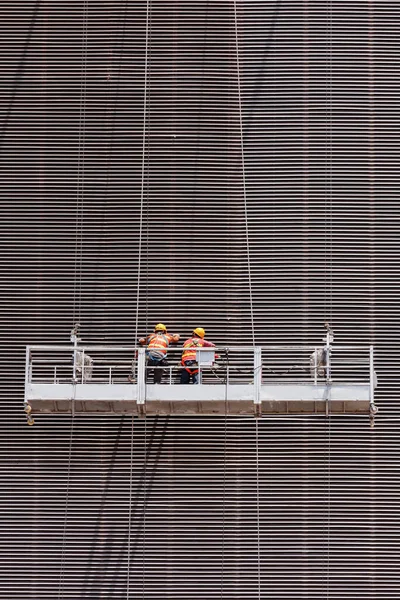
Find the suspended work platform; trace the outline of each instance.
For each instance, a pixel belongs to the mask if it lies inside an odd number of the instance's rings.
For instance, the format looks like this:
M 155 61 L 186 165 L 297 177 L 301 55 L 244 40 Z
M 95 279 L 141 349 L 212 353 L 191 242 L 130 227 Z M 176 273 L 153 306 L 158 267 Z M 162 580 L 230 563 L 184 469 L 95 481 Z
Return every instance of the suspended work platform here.
M 198 349 L 199 384 L 180 384 L 182 348 L 168 349 L 168 364 L 163 366 L 162 384 L 153 384 L 154 367 L 147 367 L 144 347 L 74 346 L 28 346 L 26 352 L 25 404 L 27 412 L 34 414 L 46 413 L 58 414 L 175 415 L 305 415 L 372 414 L 376 412 L 374 401 L 375 377 L 373 347 L 349 346 L 282 346 L 217 348 L 213 349 Z

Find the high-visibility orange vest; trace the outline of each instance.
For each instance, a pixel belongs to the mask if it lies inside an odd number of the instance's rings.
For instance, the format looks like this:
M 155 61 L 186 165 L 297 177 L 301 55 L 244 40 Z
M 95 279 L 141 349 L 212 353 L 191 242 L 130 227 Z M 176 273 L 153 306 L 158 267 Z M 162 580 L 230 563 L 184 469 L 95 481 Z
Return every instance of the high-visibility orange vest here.
M 148 336 L 147 341 L 147 349 L 157 349 L 157 353 L 163 354 L 165 355 L 170 342 L 171 336 L 168 336 L 168 334 L 163 334 L 155 333 Z
M 204 347 L 204 341 L 200 338 L 190 338 L 184 342 L 183 346 L 186 350 L 182 354 L 182 366 L 188 361 L 196 361 L 196 347 Z

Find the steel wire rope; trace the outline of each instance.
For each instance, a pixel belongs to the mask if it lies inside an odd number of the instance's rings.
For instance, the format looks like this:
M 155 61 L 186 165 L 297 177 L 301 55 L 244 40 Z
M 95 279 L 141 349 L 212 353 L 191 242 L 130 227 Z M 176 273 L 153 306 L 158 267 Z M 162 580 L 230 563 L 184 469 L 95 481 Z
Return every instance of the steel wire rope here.
M 327 0 L 326 8 L 327 12 L 326 28 L 327 32 L 327 59 L 326 98 L 327 124 L 325 162 L 325 186 L 326 190 L 325 197 L 325 265 L 324 273 L 325 285 L 325 294 L 324 303 L 325 309 L 324 319 L 332 326 L 333 310 L 333 263 L 332 221 L 333 216 L 332 201 L 332 167 L 333 151 L 332 146 L 333 142 L 332 117 L 332 97 L 333 75 L 332 69 L 333 33 L 333 7 L 332 0 Z M 328 393 L 327 428 L 327 515 L 326 522 L 327 532 L 326 537 L 327 541 L 326 562 L 326 599 L 330 599 L 330 563 L 331 509 L 331 397 L 329 388 Z M 329 371 L 326 375 L 331 379 L 332 373 L 331 360 L 329 355 Z M 329 330 L 327 330 L 327 344 L 329 337 Z M 330 387 L 330 380 L 326 382 Z
M 149 44 L 150 20 L 151 4 L 151 0 L 146 0 L 146 19 L 145 42 L 144 80 L 143 103 L 143 117 L 142 140 L 141 176 L 140 191 L 139 229 L 138 240 L 138 264 L 137 281 L 136 304 L 135 329 L 135 340 L 137 340 L 138 330 L 141 275 L 142 244 L 143 230 L 144 197 L 145 183 L 146 142 L 147 128 L 147 112 L 148 90 L 148 66 Z
M 147 429 L 147 419 L 145 413 L 144 418 L 144 466 L 143 489 L 143 516 L 142 520 L 143 522 L 142 529 L 143 533 L 142 550 L 142 594 L 143 600 L 145 599 L 146 587 L 145 583 L 146 581 L 146 534 L 147 516 L 146 512 L 147 492 Z
M 136 347 L 138 336 L 139 315 L 140 297 L 141 273 L 142 244 L 143 230 L 144 195 L 145 179 L 146 145 L 147 123 L 148 76 L 149 35 L 150 29 L 151 0 L 146 0 L 145 46 L 144 71 L 143 102 L 143 113 L 142 146 L 140 198 L 139 221 L 137 285 L 136 298 L 135 331 L 134 338 Z M 130 574 L 131 552 L 132 513 L 133 467 L 133 441 L 134 415 L 132 415 L 130 464 L 129 485 L 128 533 L 127 548 L 127 583 L 126 598 L 129 600 L 130 596 Z M 146 501 L 146 480 L 147 458 L 146 454 L 147 442 L 147 431 L 146 412 L 144 412 L 144 426 L 145 430 L 144 449 L 144 470 L 143 515 L 143 543 L 145 539 L 146 513 L 145 505 Z M 143 544 L 143 577 L 144 575 L 144 563 L 145 557 Z M 146 406 L 146 393 L 145 391 L 144 406 Z M 146 391 L 146 369 L 145 371 L 145 389 Z M 143 578 L 143 595 L 144 593 L 144 576 Z
M 83 247 L 83 184 L 84 178 L 83 174 L 85 163 L 84 157 L 85 147 L 86 95 L 87 65 L 88 19 L 88 0 L 84 0 L 82 15 L 82 40 L 81 63 L 81 77 L 78 132 L 78 158 L 77 181 L 76 208 L 75 246 L 74 261 L 73 313 L 73 326 L 75 326 L 77 296 L 78 294 L 78 316 L 80 320 L 81 306 L 82 257 Z M 73 380 L 73 397 L 71 401 L 71 411 L 70 434 L 68 451 L 67 474 L 63 529 L 62 537 L 58 591 L 58 600 L 64 596 L 64 577 L 65 551 L 68 520 L 72 454 L 75 419 L 76 380 Z M 77 356 L 74 351 L 74 365 Z M 76 285 L 79 277 L 79 286 Z
M 234 0 L 234 19 L 235 41 L 236 62 L 237 84 L 238 104 L 239 126 L 240 150 L 241 169 L 243 192 L 245 230 L 245 239 L 248 277 L 249 295 L 249 302 L 251 327 L 252 343 L 255 347 L 255 335 L 254 318 L 253 303 L 252 286 L 251 269 L 250 248 L 247 201 L 246 178 L 244 149 L 243 128 L 242 102 L 241 89 L 241 71 L 239 47 L 238 19 L 237 10 L 237 0 Z
M 225 564 L 225 555 L 226 541 L 225 537 L 226 521 L 226 475 L 227 461 L 226 457 L 227 453 L 227 435 L 228 405 L 228 396 L 229 374 L 229 351 L 226 347 L 226 373 L 225 378 L 224 401 L 224 432 L 223 455 L 223 487 L 222 510 L 222 538 L 221 543 L 222 547 L 221 558 L 221 578 L 220 585 L 221 599 L 223 598 L 224 586 Z
M 260 495 L 259 472 L 259 419 L 255 417 L 256 449 L 256 512 L 257 519 L 256 523 L 257 529 L 257 586 L 258 600 L 261 600 L 261 562 L 260 523 Z
M 255 351 L 255 333 L 251 268 L 250 246 L 248 216 L 245 161 L 243 129 L 242 99 L 241 90 L 241 71 L 239 45 L 239 36 L 238 19 L 237 0 L 234 0 L 234 21 L 235 39 L 236 61 L 237 83 L 239 122 L 240 147 L 242 178 L 245 228 L 245 238 L 247 261 L 248 280 L 249 292 L 249 301 L 251 328 L 252 345 Z M 258 600 L 261 600 L 261 555 L 260 532 L 260 497 L 259 474 L 259 429 L 258 416 L 257 414 L 255 420 L 256 474 L 256 515 L 257 553 L 257 588 Z
M 76 386 L 74 383 L 74 394 L 71 405 L 71 413 L 70 432 L 68 452 L 67 472 L 66 491 L 65 500 L 64 517 L 62 537 L 62 542 L 60 562 L 60 567 L 58 591 L 58 600 L 64 597 L 64 574 L 65 552 L 66 539 L 68 522 L 68 515 L 70 491 L 71 466 L 72 460 L 73 435 L 74 433 L 75 411 Z
M 84 209 L 84 186 L 85 152 L 86 120 L 87 73 L 88 24 L 88 0 L 84 0 L 83 7 L 82 30 L 81 82 L 80 89 L 79 112 L 78 139 L 77 191 L 76 194 L 76 216 L 75 239 L 74 279 L 73 296 L 73 326 L 75 325 L 76 313 L 79 321 L 81 316 L 82 278 L 83 254 L 83 231 Z M 76 299 L 78 296 L 78 310 L 76 310 Z

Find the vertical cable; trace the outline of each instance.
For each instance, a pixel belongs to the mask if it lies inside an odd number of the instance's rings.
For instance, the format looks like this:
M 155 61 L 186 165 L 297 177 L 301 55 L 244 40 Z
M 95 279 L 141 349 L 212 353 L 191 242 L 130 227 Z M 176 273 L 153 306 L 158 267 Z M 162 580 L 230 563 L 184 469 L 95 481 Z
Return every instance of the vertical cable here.
M 225 566 L 225 552 L 226 542 L 225 538 L 226 520 L 226 470 L 227 462 L 226 458 L 227 450 L 227 430 L 228 408 L 228 396 L 229 374 L 229 352 L 227 348 L 227 363 L 225 380 L 224 403 L 224 435 L 223 458 L 223 485 L 222 508 L 222 520 L 221 563 L 221 578 L 220 591 L 221 599 L 223 598 L 224 588 Z
M 237 79 L 238 98 L 239 120 L 240 140 L 241 162 L 242 172 L 245 232 L 248 276 L 250 311 L 252 346 L 255 347 L 255 329 L 253 304 L 252 283 L 251 270 L 250 247 L 248 218 L 247 201 L 246 178 L 243 132 L 242 100 L 241 95 L 240 58 L 239 49 L 238 16 L 237 11 L 237 0 L 234 0 L 235 43 L 236 55 Z M 260 500 L 259 477 L 259 455 L 258 418 L 256 418 L 255 428 L 256 440 L 256 516 L 257 538 L 257 581 L 258 599 L 261 600 L 261 557 L 260 534 Z
M 245 159 L 244 151 L 243 130 L 242 104 L 241 93 L 240 59 L 239 48 L 238 20 L 237 11 L 237 0 L 234 0 L 234 13 L 235 35 L 236 64 L 237 72 L 237 86 L 238 100 L 239 122 L 240 147 L 241 157 L 241 166 L 243 190 L 244 214 L 247 263 L 248 275 L 249 297 L 251 327 L 252 343 L 255 347 L 255 330 L 253 305 L 252 286 L 250 248 L 248 218 L 247 201 L 246 182 Z
M 329 411 L 327 423 L 328 427 L 328 437 L 327 460 L 327 557 L 326 580 L 326 598 L 329 600 L 330 596 L 330 546 L 331 510 L 331 416 Z
M 88 38 L 88 0 L 84 0 L 83 6 L 82 29 L 82 43 L 81 76 L 79 116 L 78 143 L 77 189 L 76 194 L 76 218 L 75 241 L 74 277 L 73 298 L 73 326 L 77 317 L 80 322 L 81 314 L 82 280 L 83 246 L 83 219 L 84 213 L 85 149 L 86 127 L 86 106 L 87 84 L 87 60 Z M 75 308 L 78 296 L 78 309 Z
M 138 249 L 138 262 L 136 302 L 135 331 L 134 339 L 136 345 L 138 337 L 139 311 L 140 303 L 141 268 L 142 248 L 145 178 L 147 119 L 148 79 L 149 32 L 150 28 L 150 22 L 151 0 L 147 0 L 146 7 L 145 46 L 144 79 L 143 106 L 142 149 L 141 174 L 140 203 Z M 131 542 L 132 498 L 133 458 L 133 434 L 134 416 L 132 416 L 131 454 L 130 473 L 129 498 L 128 544 L 127 565 L 127 600 L 129 600 L 130 594 L 130 570 L 131 554 L 130 550 Z M 145 471 L 144 490 L 146 486 L 146 476 L 147 460 L 146 456 L 147 436 L 147 426 L 145 417 L 145 446 L 144 467 Z M 144 491 L 143 508 L 143 535 L 145 540 L 145 508 L 146 494 Z M 144 563 L 145 559 L 144 552 L 144 542 L 143 544 L 143 595 L 145 592 L 144 587 L 144 578 L 145 572 Z
M 129 484 L 129 495 L 128 518 L 128 528 L 127 551 L 127 587 L 126 596 L 127 600 L 129 600 L 130 596 L 130 574 L 131 552 L 131 541 L 132 519 L 132 509 L 133 487 L 133 470 L 134 432 L 134 417 L 132 414 L 131 423 L 131 433 L 130 456 L 130 461 Z
M 257 596 L 258 600 L 261 600 L 261 554 L 260 531 L 260 496 L 259 473 L 259 419 L 255 417 L 255 425 L 256 447 L 256 521 L 257 543 Z
M 81 62 L 81 77 L 78 134 L 78 157 L 77 180 L 76 205 L 75 245 L 74 262 L 73 312 L 73 324 L 74 326 L 77 314 L 80 321 L 81 312 L 82 268 L 83 240 L 83 222 L 85 147 L 86 105 L 87 69 L 88 27 L 88 0 L 84 0 L 82 16 L 82 39 Z M 58 600 L 64 596 L 64 574 L 65 550 L 68 516 L 72 451 L 74 427 L 76 388 L 76 382 L 74 382 L 74 395 L 71 404 L 71 418 L 68 457 L 66 491 L 61 553 L 58 592 Z M 76 305 L 78 295 L 78 310 Z
M 145 414 L 144 419 L 144 474 L 143 497 L 143 531 L 142 554 L 142 596 L 144 600 L 146 595 L 146 523 L 146 519 L 147 485 L 147 419 Z
M 369 116 L 369 208 L 370 230 L 369 252 L 370 256 L 370 343 L 374 345 L 375 339 L 375 222 L 376 217 L 375 210 L 375 151 L 375 34 L 375 13 L 374 0 L 368 0 L 368 80 L 369 96 L 368 100 Z M 374 430 L 371 430 L 370 441 L 370 469 L 369 482 L 370 500 L 369 512 L 370 546 L 369 580 L 370 584 L 369 594 L 370 598 L 377 598 L 377 593 L 376 587 L 377 577 L 376 544 L 376 499 L 377 479 L 376 475 L 377 457 L 376 439 Z
M 150 21 L 151 5 L 151 0 L 147 0 L 146 7 L 145 51 L 144 78 L 143 109 L 142 147 L 141 173 L 140 204 L 138 246 L 138 264 L 137 283 L 136 306 L 135 331 L 135 344 L 138 337 L 139 312 L 140 298 L 141 272 L 142 247 L 143 227 L 144 196 L 145 190 L 145 175 L 147 123 L 148 82 L 148 66 L 149 44 Z
M 129 600 L 130 594 L 130 574 L 131 552 L 132 513 L 133 483 L 133 466 L 134 444 L 134 416 L 132 413 L 131 421 L 130 452 L 129 488 L 128 522 L 127 556 L 127 574 L 126 579 L 127 583 L 126 598 Z M 122 32 L 122 43 L 121 52 L 123 51 L 125 39 L 128 7 L 128 0 L 125 0 Z M 121 59 L 120 57 L 118 76 L 117 93 L 116 95 L 115 108 L 117 104 L 117 97 L 120 86 L 121 64 Z M 135 366 L 133 366 L 133 376 L 135 376 Z M 137 335 L 136 333 L 135 342 L 136 346 Z
M 329 92 L 328 96 L 329 102 L 329 157 L 328 168 L 329 212 L 328 216 L 329 222 L 329 323 L 333 326 L 333 38 L 333 7 L 332 0 L 329 0 L 329 59 Z
M 333 217 L 332 198 L 332 160 L 333 156 L 332 91 L 333 82 L 332 73 L 332 63 L 333 7 L 332 0 L 327 0 L 327 43 L 328 47 L 327 66 L 327 88 L 326 93 L 327 115 L 326 156 L 326 187 L 325 210 L 325 298 L 325 321 L 329 320 L 329 322 L 332 326 L 333 310 L 333 263 L 332 221 Z M 330 565 L 331 521 L 331 415 L 330 396 L 328 402 L 327 429 L 327 533 L 326 598 L 329 600 L 330 596 Z
M 70 478 L 71 472 L 72 452 L 74 428 L 75 407 L 76 385 L 74 383 L 74 396 L 72 400 L 71 409 L 70 436 L 69 441 L 67 470 L 66 493 L 65 498 L 64 519 L 62 537 L 62 543 L 60 563 L 60 569 L 58 591 L 58 600 L 64 597 L 64 575 L 65 553 L 66 538 L 68 519 L 69 498 L 70 492 Z
M 374 23 L 375 19 L 374 10 L 374 0 L 369 0 L 368 5 L 368 86 L 369 93 L 368 96 L 369 121 L 369 223 L 369 243 L 370 265 L 370 343 L 373 344 L 375 340 L 375 235 L 375 221 L 376 217 L 375 212 L 375 142 L 375 30 Z

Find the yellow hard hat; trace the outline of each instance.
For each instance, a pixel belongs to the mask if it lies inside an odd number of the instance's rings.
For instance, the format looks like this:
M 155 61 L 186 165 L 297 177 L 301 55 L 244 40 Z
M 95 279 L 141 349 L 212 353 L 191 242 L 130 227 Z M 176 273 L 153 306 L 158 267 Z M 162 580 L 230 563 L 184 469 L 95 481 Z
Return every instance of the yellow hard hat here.
M 161 323 L 158 323 L 155 327 L 155 331 L 162 331 L 167 332 L 167 329 L 165 325 Z
M 204 338 L 205 336 L 205 330 L 203 328 L 199 327 L 193 330 L 193 333 L 198 335 L 200 338 Z

